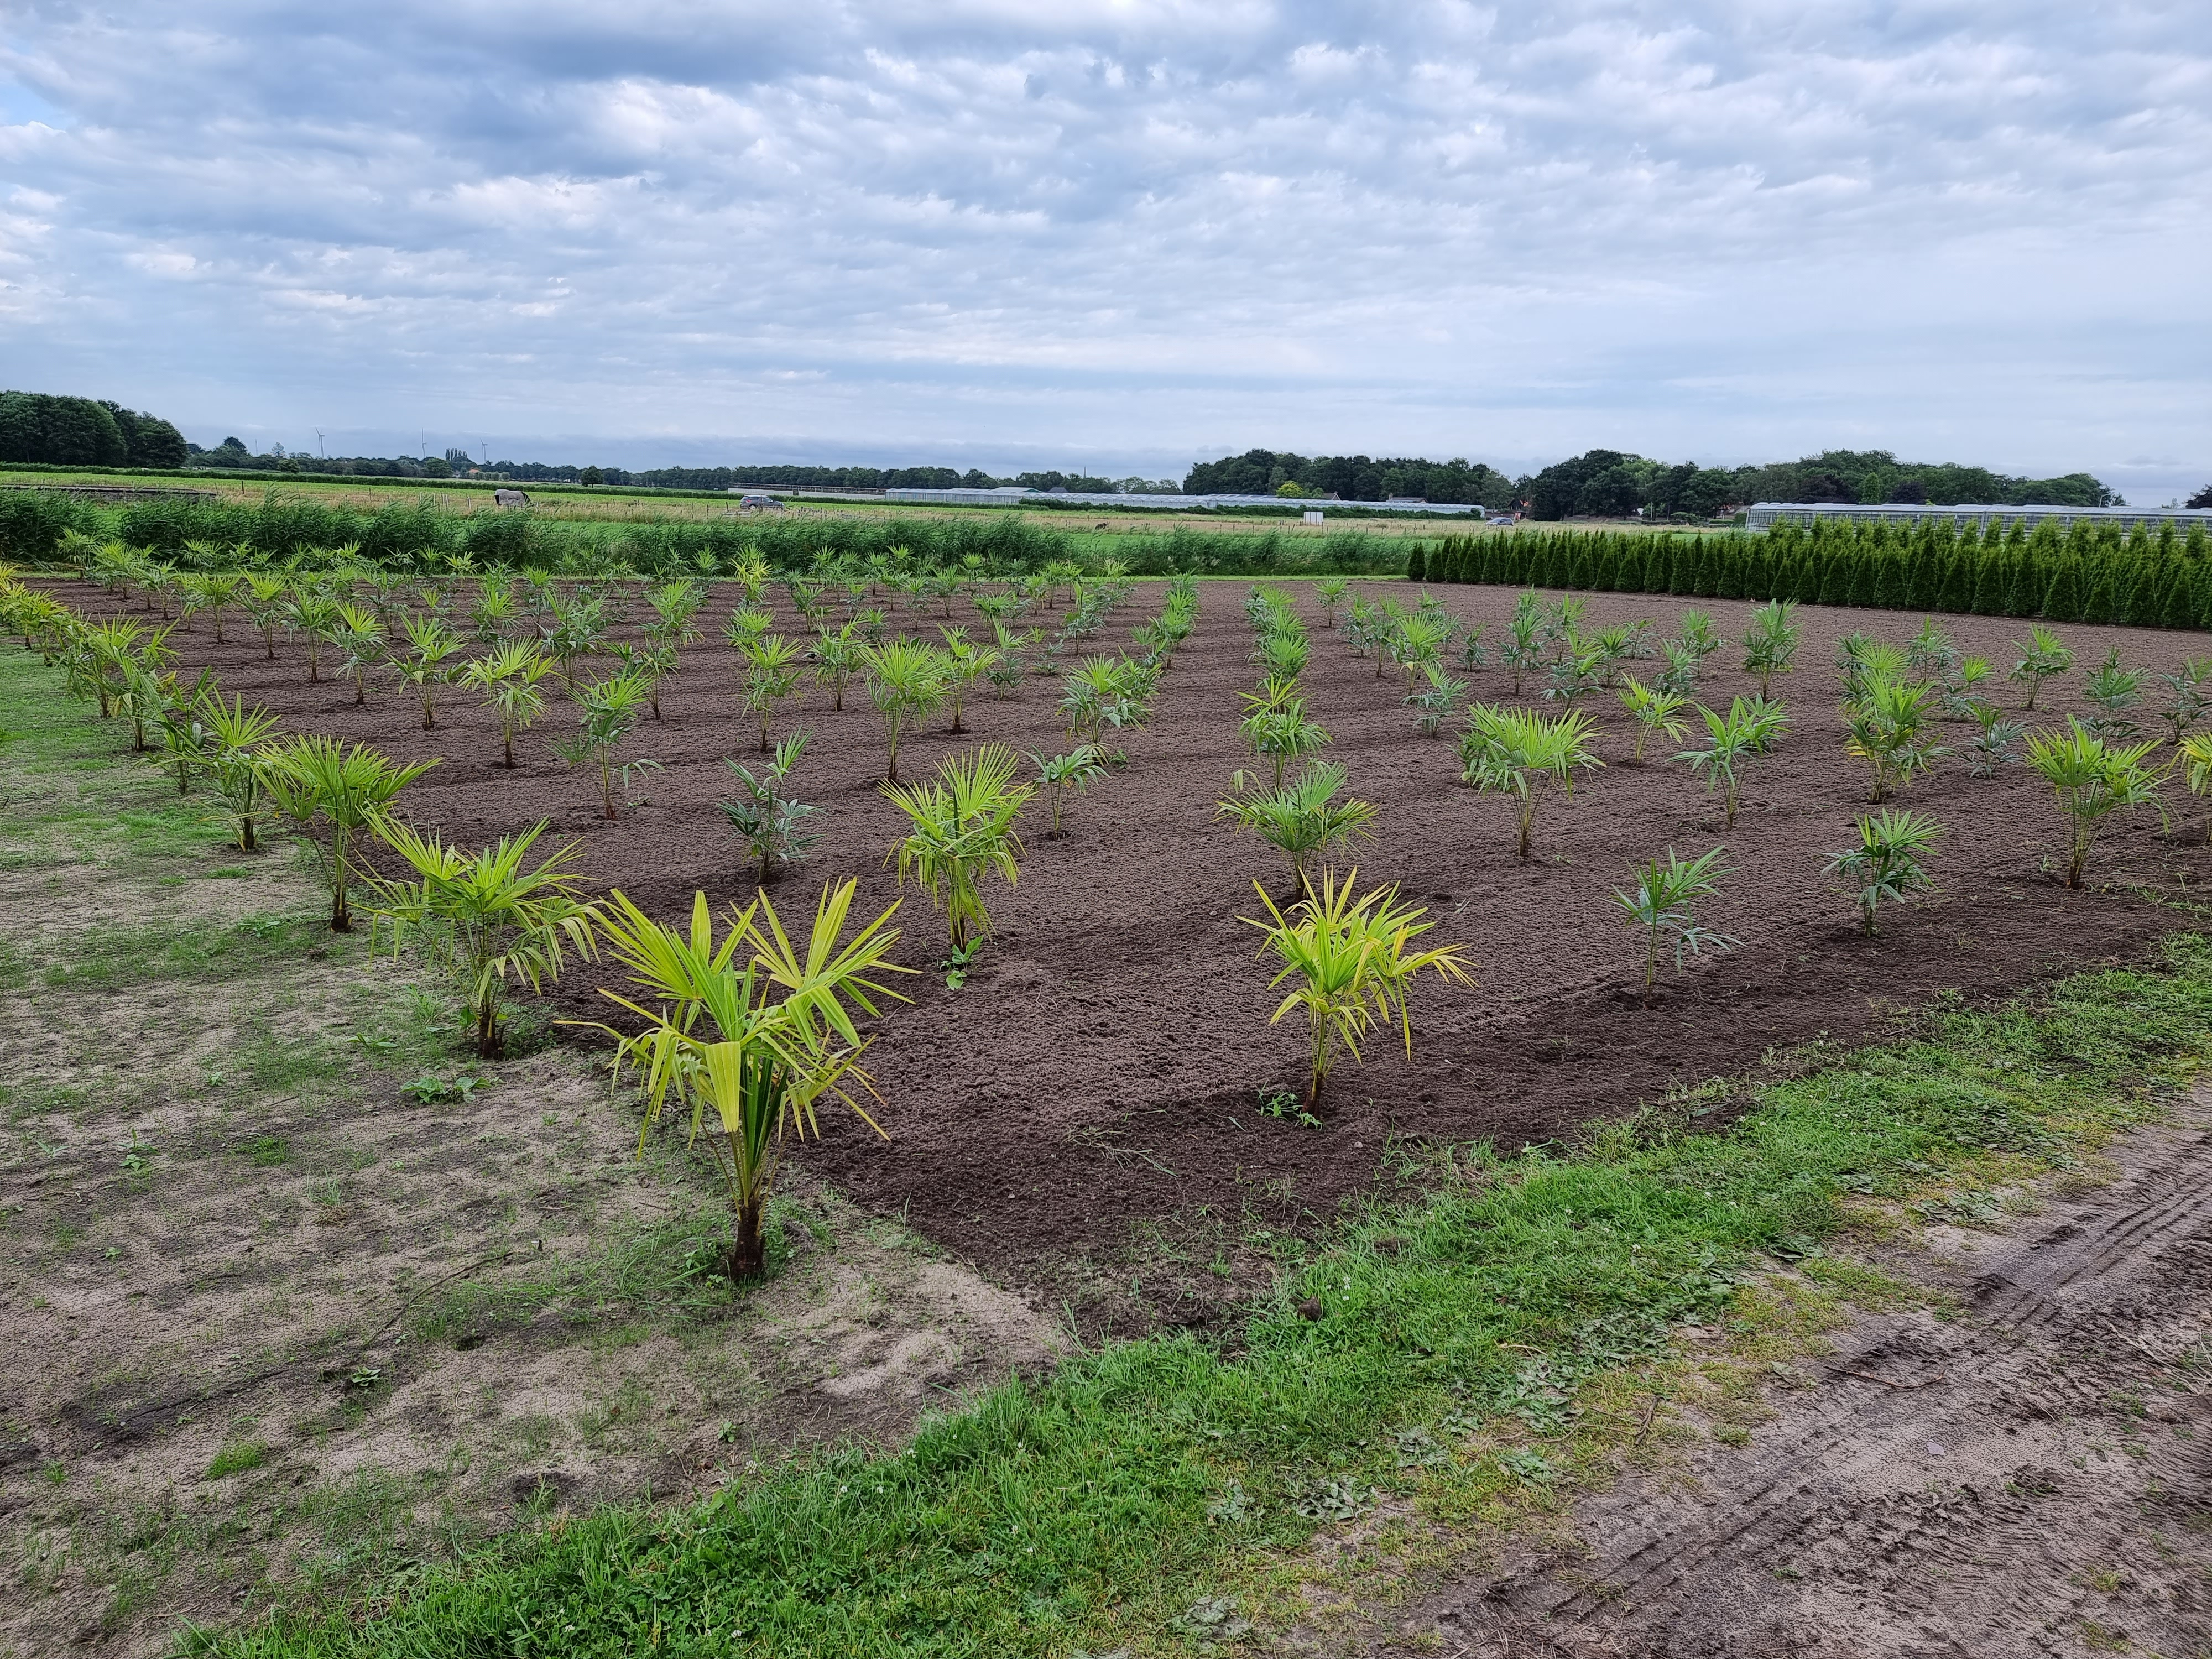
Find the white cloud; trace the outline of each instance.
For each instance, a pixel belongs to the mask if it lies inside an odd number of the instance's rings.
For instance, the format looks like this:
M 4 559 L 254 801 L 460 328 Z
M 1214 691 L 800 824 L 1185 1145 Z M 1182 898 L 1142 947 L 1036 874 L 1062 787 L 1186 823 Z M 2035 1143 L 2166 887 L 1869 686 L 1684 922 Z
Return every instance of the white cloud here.
M 466 0 L 312 12 L 258 0 L 194 9 L 57 3 L 15 15 L 0 62 L 0 257 L 10 273 L 0 330 L 13 380 L 119 396 L 215 427 L 495 425 L 518 443 L 585 430 L 805 434 L 884 457 L 954 444 L 1053 445 L 1160 465 L 1250 444 L 1522 457 L 1607 443 L 1670 455 L 1765 457 L 1849 440 L 2027 469 L 2212 464 L 2201 315 L 2212 128 L 2212 15 L 2170 6 L 1712 0 L 1670 8 L 1579 0 L 1540 6 L 1098 0 L 1045 9 L 1006 0 L 605 7 Z

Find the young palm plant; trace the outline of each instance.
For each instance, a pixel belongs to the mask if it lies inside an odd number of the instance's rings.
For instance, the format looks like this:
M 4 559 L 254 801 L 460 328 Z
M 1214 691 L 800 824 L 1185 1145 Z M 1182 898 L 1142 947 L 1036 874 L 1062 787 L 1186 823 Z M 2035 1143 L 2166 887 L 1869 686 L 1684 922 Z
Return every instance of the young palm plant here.
M 803 731 L 786 736 L 776 744 L 771 762 L 757 775 L 732 758 L 725 763 L 738 780 L 739 797 L 718 803 L 735 833 L 747 846 L 749 856 L 759 861 L 759 884 L 765 886 L 785 864 L 799 861 L 820 837 L 805 825 L 820 809 L 781 794 L 780 790 L 807 745 L 810 735 Z
M 1068 793 L 1083 792 L 1106 775 L 1103 758 L 1096 745 L 1087 744 L 1065 753 L 1048 757 L 1038 751 L 1030 751 L 1029 757 L 1039 774 L 1039 787 L 1046 792 L 1052 806 L 1052 819 L 1047 839 L 1056 840 L 1061 837 L 1064 799 Z
M 1477 703 L 1469 709 L 1469 725 L 1459 741 L 1463 780 L 1482 793 L 1498 793 L 1512 797 L 1516 806 L 1517 856 L 1524 862 L 1529 859 L 1540 793 L 1547 781 L 1571 797 L 1575 772 L 1603 767 L 1589 747 L 1595 724 L 1586 712 L 1574 711 L 1550 719 L 1532 711 Z
M 1708 730 L 1710 742 L 1705 748 L 1682 750 L 1677 757 L 1705 779 L 1709 793 L 1718 789 L 1724 800 L 1724 826 L 1733 828 L 1743 774 L 1750 761 L 1770 751 L 1785 732 L 1789 721 L 1784 706 L 1762 699 L 1735 697 L 1725 718 L 1701 704 L 1696 707 Z
M 2179 673 L 2162 672 L 2154 677 L 2167 690 L 2156 712 L 2160 719 L 2167 723 L 2170 741 L 2179 745 L 2191 727 L 2212 710 L 2212 658 L 2185 659 Z
M 1239 725 L 1239 731 L 1249 750 L 1258 757 L 1273 764 L 1273 787 L 1281 789 L 1286 763 L 1304 761 L 1330 743 L 1330 734 L 1317 723 L 1306 717 L 1304 698 L 1291 694 L 1275 702 L 1266 693 L 1243 694 L 1252 710 Z
M 1876 805 L 1887 799 L 1893 790 L 1905 787 L 1948 750 L 1935 742 L 1929 728 L 1934 687 L 1924 682 L 1908 682 L 1879 673 L 1863 680 L 1859 695 L 1844 706 L 1847 754 L 1869 763 L 1872 772 L 1871 801 Z
M 1328 578 L 1316 583 L 1316 592 L 1324 606 L 1324 629 L 1334 628 L 1334 611 L 1345 598 L 1349 585 L 1344 578 Z
M 639 1152 L 672 1095 L 691 1108 L 691 1136 L 706 1134 L 724 1178 L 732 1215 L 732 1240 L 725 1267 L 733 1282 L 757 1279 L 766 1269 L 763 1220 L 787 1142 L 819 1131 L 816 1107 L 826 1097 L 840 1100 L 881 1135 L 846 1085 L 871 1086 L 860 1061 L 870 1042 L 855 1030 L 854 1015 L 876 1016 L 878 999 L 902 1000 L 879 976 L 910 971 L 889 959 L 899 932 L 888 925 L 896 904 L 845 938 L 855 881 L 823 890 L 811 931 L 798 949 L 764 894 L 738 913 L 719 944 L 704 893 L 696 894 L 689 931 L 653 921 L 618 890 L 608 896 L 598 928 L 608 955 L 622 965 L 643 1000 L 601 990 L 642 1025 L 631 1033 L 594 1024 L 617 1042 L 614 1069 L 634 1065 L 641 1073 L 647 1108 Z
M 356 707 L 365 706 L 367 675 L 384 663 L 387 653 L 387 638 L 382 621 L 373 609 L 342 600 L 337 605 L 336 624 L 329 635 L 330 642 L 338 652 L 340 659 L 334 671 L 340 678 L 352 678 L 356 688 Z
M 491 646 L 501 641 L 506 627 L 518 613 L 513 580 L 488 575 L 477 581 L 475 598 L 467 614 L 472 635 L 478 644 Z
M 2032 732 L 2027 739 L 2027 763 L 2052 787 L 2069 826 L 2065 885 L 2079 889 L 2101 823 L 2112 813 L 2154 801 L 2160 777 L 2142 763 L 2159 746 L 2155 738 L 2113 748 L 2069 716 L 2067 731 Z
M 1717 894 L 1720 878 L 1729 872 L 1721 859 L 1725 848 L 1717 845 L 1694 860 L 1682 861 L 1670 846 L 1663 859 L 1657 858 L 1635 870 L 1636 885 L 1633 893 L 1615 890 L 1613 896 L 1632 923 L 1644 933 L 1646 946 L 1641 994 L 1642 1005 L 1649 1008 L 1658 969 L 1662 934 L 1672 937 L 1676 972 L 1680 973 L 1686 957 L 1702 955 L 1707 949 L 1723 955 L 1741 941 L 1697 923 L 1692 906 Z
M 554 743 L 555 751 L 573 767 L 594 764 L 599 771 L 604 816 L 610 820 L 619 819 L 620 809 L 616 785 L 616 753 L 638 726 L 648 700 L 648 689 L 642 677 L 635 675 L 617 675 L 599 682 L 575 685 L 572 695 L 580 716 L 577 732 L 572 738 Z
M 2023 712 L 2033 712 L 2043 682 L 2070 671 L 2075 655 L 2051 630 L 2039 624 L 2031 624 L 2031 643 L 2024 647 L 2014 641 L 2014 648 L 2021 652 L 2008 677 L 2011 681 L 2028 686 Z
M 1687 730 L 1687 724 L 1680 715 L 1687 700 L 1672 692 L 1646 686 L 1632 676 L 1625 676 L 1618 696 L 1622 706 L 1637 720 L 1638 728 L 1630 764 L 1642 766 L 1646 745 L 1654 736 L 1662 736 L 1668 741 L 1679 741 Z
M 393 881 L 371 874 L 363 884 L 370 897 L 372 943 L 388 923 L 394 955 L 410 937 L 424 944 L 430 959 L 455 985 L 470 1011 L 478 1057 L 496 1058 L 502 1049 L 503 996 L 509 982 L 526 983 L 534 994 L 562 970 L 564 945 L 588 961 L 594 957 L 593 929 L 600 907 L 580 898 L 581 880 L 567 868 L 581 844 L 572 842 L 532 867 L 526 866 L 530 848 L 549 825 L 544 819 L 522 834 L 470 854 L 380 814 L 372 826 L 413 874 Z
M 207 773 L 221 801 L 237 848 L 243 853 L 258 849 L 258 824 L 270 811 L 268 773 L 274 762 L 270 746 L 279 717 L 258 706 L 247 709 L 240 695 L 227 704 L 219 692 L 213 692 L 201 702 L 200 717 L 207 734 L 199 764 Z
M 863 647 L 854 636 L 852 623 L 833 629 L 825 623 L 819 625 L 807 653 L 813 665 L 813 677 L 817 686 L 827 682 L 832 690 L 834 710 L 842 711 L 845 683 L 860 670 Z
M 1320 891 L 1310 891 L 1285 911 L 1255 882 L 1267 916 L 1238 918 L 1264 934 L 1261 954 L 1281 964 L 1269 988 L 1291 985 L 1271 1016 L 1271 1024 L 1303 1012 L 1310 1027 L 1308 1111 L 1317 1109 L 1339 1048 L 1362 1064 L 1360 1045 L 1376 1024 L 1401 1026 L 1407 1057 L 1413 1053 L 1409 1005 L 1417 976 L 1425 969 L 1449 983 L 1473 984 L 1464 946 L 1447 944 L 1415 951 L 1413 942 L 1433 927 L 1424 908 L 1399 904 L 1395 886 L 1379 887 L 1356 897 L 1357 869 L 1339 883 L 1333 872 L 1325 874 Z
M 881 645 L 863 646 L 860 655 L 867 693 L 884 723 L 887 748 L 887 782 L 898 782 L 897 760 L 902 739 L 943 702 L 947 693 L 943 653 L 927 645 L 900 635 Z
M 185 579 L 183 615 L 191 615 L 205 611 L 212 618 L 214 642 L 219 646 L 226 641 L 222 624 L 224 611 L 235 605 L 243 579 L 238 573 L 207 572 L 194 574 Z
M 1468 689 L 1468 683 L 1450 675 L 1439 663 L 1431 661 L 1422 665 L 1426 684 L 1422 689 L 1409 695 L 1406 702 L 1416 709 L 1417 726 L 1423 736 L 1432 738 L 1437 736 L 1444 721 L 1451 716 L 1460 699 Z
M 764 753 L 771 751 L 770 723 L 779 707 L 798 692 L 805 650 L 799 641 L 783 635 L 769 633 L 751 639 L 739 647 L 745 660 L 745 705 L 759 721 L 759 750 Z
M 2112 648 L 2106 659 L 2085 677 L 2083 696 L 2098 711 L 2083 722 L 2087 728 L 2107 742 L 2135 737 L 2140 730 L 2130 714 L 2142 701 L 2141 684 L 2148 676 L 2148 670 L 2123 668 L 2117 647 Z
M 1013 749 L 1000 744 L 987 744 L 969 753 L 945 757 L 935 778 L 908 786 L 885 782 L 880 792 L 909 819 L 910 829 L 885 861 L 896 860 L 901 886 L 911 876 L 946 915 L 951 947 L 957 956 L 965 952 L 973 936 L 987 936 L 991 929 L 981 884 L 994 870 L 1012 887 L 1017 884 L 1023 848 L 1016 826 L 1021 810 L 1035 793 L 1035 786 L 1013 781 L 1020 763 Z
M 275 659 L 274 635 L 284 620 L 284 603 L 289 580 L 283 573 L 248 572 L 240 602 L 251 625 L 264 641 L 264 657 L 270 661 Z
M 483 705 L 493 710 L 499 722 L 502 744 L 502 767 L 512 770 L 516 765 L 513 747 L 514 737 L 532 726 L 545 709 L 546 699 L 539 684 L 556 671 L 556 664 L 541 653 L 534 639 L 516 639 L 501 642 L 485 656 L 464 664 L 457 678 L 463 684 L 483 692 Z
M 1794 672 L 1795 658 L 1799 642 L 1799 629 L 1794 620 L 1795 600 L 1774 600 L 1753 611 L 1743 639 L 1745 672 L 1759 675 L 1760 697 L 1767 697 L 1773 678 Z
M 1865 936 L 1875 934 L 1878 907 L 1886 901 L 1901 901 L 1917 892 L 1931 890 L 1935 884 L 1923 861 L 1943 831 L 1934 818 L 1909 811 L 1887 808 L 1856 820 L 1858 844 L 1830 857 L 1823 873 L 1842 877 L 1849 884 Z
M 351 932 L 350 886 L 356 874 L 355 845 L 403 788 L 440 763 L 436 759 L 402 765 L 364 744 L 346 745 L 332 738 L 303 735 L 270 748 L 266 786 L 276 809 L 306 831 L 320 821 L 329 827 L 317 860 L 332 898 L 331 927 L 334 932 Z
M 1311 892 L 1311 862 L 1355 840 L 1374 840 L 1377 807 L 1357 798 L 1338 802 L 1335 798 L 1348 779 L 1347 769 L 1339 763 L 1314 764 L 1291 782 L 1271 791 L 1239 788 L 1237 794 L 1217 803 L 1218 813 L 1278 849 L 1288 862 L 1297 894 Z M 1232 781 L 1232 787 L 1242 786 L 1241 772 Z
M 2201 798 L 2212 790 L 2212 733 L 2195 733 L 2182 738 L 2179 745 L 2179 759 L 2185 787 L 2191 793 Z M 2212 844 L 2212 820 L 2208 820 L 2205 834 L 2206 844 Z
M 438 690 L 452 678 L 454 671 L 447 663 L 459 648 L 461 641 L 434 616 L 409 612 L 402 615 L 402 627 L 409 643 L 406 654 L 392 656 L 390 665 L 398 678 L 416 696 L 422 712 L 422 730 L 435 728 L 434 702 Z
M 320 656 L 334 629 L 341 624 L 338 603 L 328 593 L 314 587 L 293 590 L 285 601 L 284 618 L 288 631 L 301 638 L 305 642 L 310 670 L 310 684 L 319 683 Z
M 963 720 L 965 699 L 975 683 L 997 664 L 998 655 L 994 648 L 981 647 L 968 639 L 965 627 L 940 627 L 944 647 L 946 696 L 951 714 L 947 732 L 958 735 L 966 732 Z

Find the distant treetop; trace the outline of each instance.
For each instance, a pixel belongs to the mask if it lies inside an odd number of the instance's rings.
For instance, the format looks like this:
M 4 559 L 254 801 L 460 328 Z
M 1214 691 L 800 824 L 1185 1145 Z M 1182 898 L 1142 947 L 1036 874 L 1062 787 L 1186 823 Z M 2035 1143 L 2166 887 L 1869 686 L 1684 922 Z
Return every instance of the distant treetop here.
M 185 440 L 171 422 L 110 402 L 70 396 L 9 391 L 0 392 L 0 462 L 39 465 L 172 468 L 184 465 L 188 450 Z
M 1258 449 L 1193 466 L 1183 484 L 1184 493 L 1299 494 L 1375 502 L 1394 496 L 1421 496 L 1431 501 L 1519 508 L 1534 519 L 1644 516 L 1698 520 L 1759 501 L 2095 506 L 2121 505 L 2118 497 L 2087 472 L 2037 481 L 1949 463 L 1900 462 L 1889 452 L 1830 451 L 1799 461 L 1733 468 L 1703 468 L 1693 463 L 1672 465 L 1621 452 L 1597 448 L 1514 481 L 1484 464 L 1418 459 L 1371 459 L 1364 456 L 1312 458 Z

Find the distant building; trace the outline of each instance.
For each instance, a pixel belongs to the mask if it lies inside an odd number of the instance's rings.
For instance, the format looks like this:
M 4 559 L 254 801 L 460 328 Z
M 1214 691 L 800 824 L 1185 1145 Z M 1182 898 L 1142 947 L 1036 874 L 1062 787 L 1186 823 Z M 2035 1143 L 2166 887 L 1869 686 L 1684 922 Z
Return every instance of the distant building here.
M 2169 522 L 2181 527 L 2200 523 L 2212 531 L 2212 509 L 2085 507 L 2053 505 L 2021 506 L 1986 504 L 1934 505 L 1911 504 L 1796 503 L 1761 501 L 1749 507 L 1746 523 L 1751 530 L 1765 530 L 1784 523 L 1811 524 L 1824 520 L 1911 524 L 1930 520 L 1985 530 L 1991 523 L 2005 528 L 2020 522 L 2032 528 L 2047 522 L 2064 530 L 2076 522 L 2117 524 L 2124 529 L 2153 528 Z
M 921 504 L 1018 506 L 1027 498 L 1043 502 L 1180 510 L 1260 507 L 1279 507 L 1296 504 L 1291 499 L 1267 495 L 1214 494 L 1207 495 L 1122 494 L 1108 492 L 1042 491 L 1019 486 L 1005 486 L 986 489 L 888 489 L 882 493 L 887 501 Z M 1413 498 L 1395 498 L 1388 501 L 1349 501 L 1338 503 L 1344 507 L 1450 515 L 1474 514 L 1485 511 L 1480 504 L 1431 503 Z

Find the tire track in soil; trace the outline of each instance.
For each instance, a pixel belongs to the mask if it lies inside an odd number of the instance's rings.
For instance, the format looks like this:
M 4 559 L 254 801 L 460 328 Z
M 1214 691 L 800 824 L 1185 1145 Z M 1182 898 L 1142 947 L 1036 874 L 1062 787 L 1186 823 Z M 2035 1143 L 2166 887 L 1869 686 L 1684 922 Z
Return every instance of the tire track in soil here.
M 1810 1656 L 1883 1659 L 2122 1650 L 2179 1656 L 2212 1652 L 2212 1104 L 2200 1097 L 2178 1122 L 2139 1132 L 2115 1148 L 2122 1175 L 2101 1193 L 2059 1202 L 2008 1235 L 1960 1236 L 1955 1258 L 1933 1273 L 1962 1297 L 1963 1312 L 1948 1322 L 1920 1313 L 1862 1318 L 1843 1334 L 1820 1385 L 1778 1402 L 1779 1415 L 1739 1452 L 1711 1446 L 1693 1460 L 1689 1478 L 1635 1474 L 1577 1508 L 1586 1554 L 1533 1556 L 1434 1590 L 1395 1626 L 1424 1644 L 1389 1638 L 1367 1650 L 1381 1659 L 1442 1654 L 1461 1659 Z

